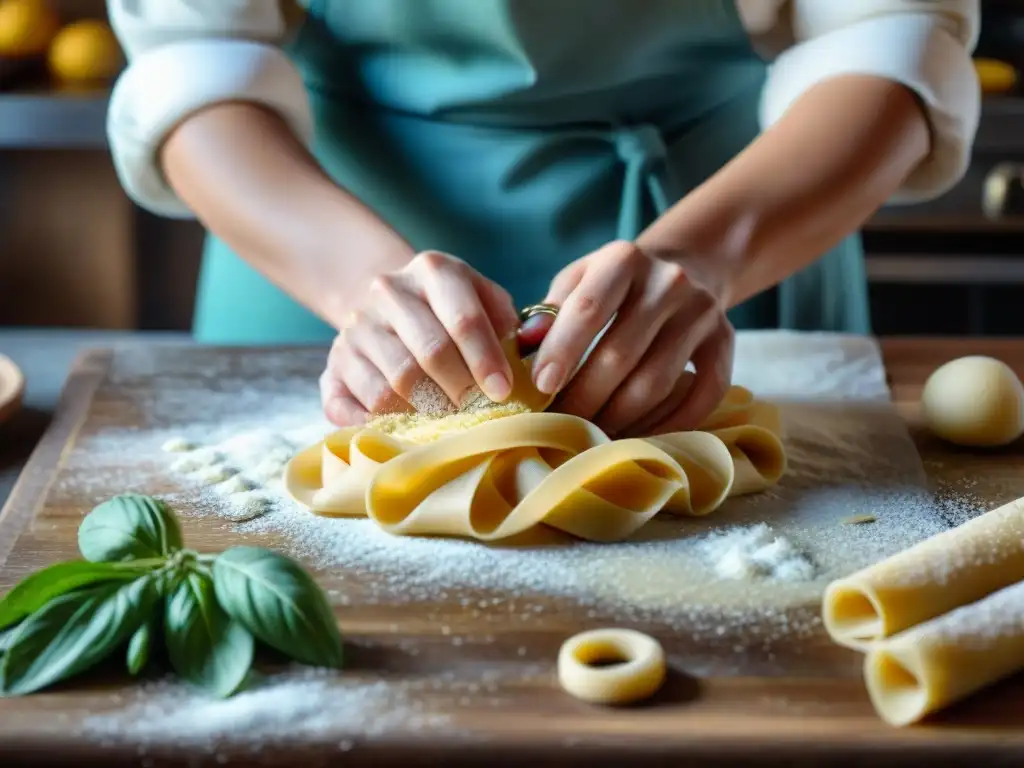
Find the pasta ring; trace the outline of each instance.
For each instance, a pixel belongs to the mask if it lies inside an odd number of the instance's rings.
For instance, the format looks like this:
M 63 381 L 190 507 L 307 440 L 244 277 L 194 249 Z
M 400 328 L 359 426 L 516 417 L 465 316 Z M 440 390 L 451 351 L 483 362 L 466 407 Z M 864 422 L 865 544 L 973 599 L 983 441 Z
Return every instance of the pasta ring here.
M 557 666 L 560 685 L 567 693 L 583 701 L 600 704 L 627 704 L 649 698 L 662 686 L 666 677 L 665 654 L 659 642 L 650 636 L 631 629 L 607 628 L 583 632 L 571 637 L 563 643 L 559 653 Z M 607 666 L 601 666 L 602 662 L 613 662 Z

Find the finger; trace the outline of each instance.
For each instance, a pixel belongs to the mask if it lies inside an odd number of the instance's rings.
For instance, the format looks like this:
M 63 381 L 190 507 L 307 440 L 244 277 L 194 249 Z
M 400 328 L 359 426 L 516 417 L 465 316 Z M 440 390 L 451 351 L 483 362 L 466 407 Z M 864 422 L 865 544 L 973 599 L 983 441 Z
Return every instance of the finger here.
M 519 326 L 518 333 L 520 355 L 525 358 L 536 353 L 553 325 L 555 317 L 547 313 L 538 313 Z M 558 308 L 578 284 L 585 270 L 585 262 L 580 260 L 567 266 L 554 278 L 543 303 Z
M 374 364 L 359 352 L 350 348 L 339 360 L 337 370 L 340 380 L 366 411 L 374 415 L 383 413 L 408 410 L 408 404 L 395 393 L 385 377 Z
M 543 303 L 558 307 L 562 305 L 571 293 L 575 290 L 587 269 L 587 259 L 580 259 L 564 267 L 553 279 Z
M 372 298 L 378 305 L 376 312 L 387 319 L 396 335 L 413 356 L 422 370 L 439 385 L 451 402 L 459 404 L 474 385 L 474 380 L 454 342 L 432 310 L 420 296 L 418 286 L 404 276 L 380 276 L 371 285 Z
M 500 340 L 488 314 L 485 310 L 465 266 L 439 254 L 435 256 L 427 253 L 417 263 L 413 271 L 419 276 L 428 304 L 455 345 L 480 390 L 493 401 L 504 401 L 511 392 L 512 380 L 511 369 L 502 349 Z
M 580 369 L 560 396 L 560 408 L 566 412 L 591 420 L 609 401 L 613 394 L 629 377 L 673 313 L 680 312 L 680 322 L 684 327 L 698 324 L 701 316 L 711 308 L 711 302 L 693 290 L 680 269 L 666 264 L 661 270 L 656 265 L 637 299 L 627 299 L 607 333 L 601 338 Z
M 350 346 L 371 362 L 382 374 L 393 391 L 408 403 L 415 387 L 427 377 L 413 355 L 393 330 L 379 322 L 360 322 L 343 332 Z
M 695 374 L 689 370 L 684 370 L 680 376 L 673 391 L 646 415 L 618 433 L 617 436 L 621 438 L 634 437 L 646 437 L 655 434 L 652 429 L 677 411 L 685 399 L 687 394 L 694 384 Z
M 514 331 L 519 324 L 519 317 L 511 295 L 499 285 L 484 277 L 474 270 L 470 270 L 469 276 L 484 309 L 499 339 L 503 339 Z
M 339 382 L 328 369 L 320 378 L 320 386 L 322 406 L 325 416 L 330 422 L 339 427 L 358 426 L 365 423 L 370 416 L 359 402 L 340 381 Z
M 733 344 L 734 337 L 731 327 L 725 324 L 720 328 L 695 352 L 693 360 L 696 372 L 693 384 L 676 410 L 652 426 L 650 434 L 660 434 L 697 429 L 707 419 L 722 400 L 730 385 L 734 351 Z
M 560 305 L 559 313 L 536 355 L 534 381 L 539 390 L 548 394 L 556 393 L 564 386 L 595 339 L 619 309 L 642 271 L 643 256 L 633 245 L 615 243 L 596 253 L 576 286 Z
M 695 317 L 691 313 L 678 316 L 665 324 L 641 362 L 610 399 L 594 420 L 606 432 L 616 435 L 634 432 L 636 426 L 672 395 L 686 373 L 687 365 L 696 350 L 714 329 L 715 317 L 704 312 Z

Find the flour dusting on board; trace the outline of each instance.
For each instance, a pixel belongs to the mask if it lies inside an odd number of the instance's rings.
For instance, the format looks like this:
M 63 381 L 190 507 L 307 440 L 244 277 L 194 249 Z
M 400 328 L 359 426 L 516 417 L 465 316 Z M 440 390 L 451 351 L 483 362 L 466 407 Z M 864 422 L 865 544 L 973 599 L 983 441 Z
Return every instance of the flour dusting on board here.
M 315 379 L 322 352 L 290 352 L 287 371 L 279 359 L 256 354 L 226 362 L 211 351 L 202 377 L 159 367 L 161 358 L 115 357 L 111 383 L 147 417 L 146 430 L 84 432 L 69 459 L 67 481 L 94 489 L 97 500 L 126 488 L 160 494 L 185 514 L 222 518 L 244 538 L 258 544 L 265 535 L 316 569 L 332 569 L 331 582 L 343 584 L 333 599 L 383 604 L 459 602 L 481 592 L 496 602 L 487 610 L 528 617 L 530 596 L 549 596 L 605 621 L 656 622 L 695 640 L 735 634 L 738 643 L 763 643 L 766 638 L 744 636 L 744 627 L 776 622 L 779 637 L 816 631 L 819 595 L 827 581 L 883 558 L 947 527 L 937 505 L 924 490 L 924 470 L 906 430 L 891 408 L 877 346 L 866 338 L 756 331 L 738 334 L 735 380 L 781 406 L 791 467 L 779 486 L 756 496 L 734 499 L 704 519 L 658 516 L 628 541 L 612 544 L 570 542 L 527 549 L 461 541 L 391 536 L 366 519 L 319 518 L 286 498 L 279 477 L 286 459 L 330 431 L 319 410 Z M 156 392 L 132 382 L 156 374 L 170 383 Z M 856 515 L 875 517 L 870 525 L 848 525 L 843 522 Z
M 443 733 L 447 739 L 464 737 L 447 712 L 501 706 L 501 688 L 507 684 L 536 685 L 546 681 L 548 668 L 516 659 L 477 670 L 471 665 L 460 673 L 446 671 L 392 679 L 375 674 L 303 668 L 268 675 L 228 699 L 212 699 L 178 682 L 161 680 L 144 683 L 120 695 L 117 708 L 92 714 L 80 724 L 83 733 L 108 746 L 126 742 L 133 743 L 144 765 L 148 754 L 169 743 L 226 757 L 226 751 L 233 746 L 256 753 L 269 745 L 328 742 L 344 753 L 356 747 L 357 741 L 372 740 L 396 733 Z
M 84 719 L 82 729 L 101 741 L 113 744 L 126 738 L 143 745 L 164 741 L 170 733 L 180 743 L 210 748 L 232 742 L 241 742 L 251 747 L 286 739 L 315 739 L 328 733 L 345 732 L 353 736 L 372 737 L 386 734 L 399 726 L 404 730 L 438 730 L 448 726 L 446 717 L 427 712 L 410 698 L 409 693 L 430 690 L 431 680 L 398 683 L 379 680 L 369 682 L 354 680 L 318 669 L 272 676 L 260 684 L 224 700 L 211 699 L 173 682 L 148 683 L 132 691 L 127 706 L 113 712 L 96 714 Z

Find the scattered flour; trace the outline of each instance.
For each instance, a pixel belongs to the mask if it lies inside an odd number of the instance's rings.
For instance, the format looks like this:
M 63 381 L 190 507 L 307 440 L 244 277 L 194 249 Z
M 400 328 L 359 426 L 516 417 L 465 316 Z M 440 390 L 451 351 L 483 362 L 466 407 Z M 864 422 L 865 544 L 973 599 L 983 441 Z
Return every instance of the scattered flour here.
M 790 468 L 779 486 L 756 496 L 734 499 L 705 519 L 658 516 L 628 541 L 607 545 L 557 539 L 550 544 L 518 547 L 388 535 L 367 519 L 319 518 L 289 500 L 279 480 L 287 459 L 331 430 L 319 411 L 315 382 L 324 354 L 318 350 L 227 358 L 213 350 L 191 350 L 187 366 L 162 353 L 115 354 L 103 398 L 139 414 L 140 429 L 86 423 L 53 488 L 87 494 L 96 503 L 126 490 L 158 494 L 184 515 L 226 520 L 235 540 L 281 547 L 314 568 L 344 619 L 347 606 L 377 606 L 352 620 L 371 642 L 377 662 L 389 631 L 397 648 L 429 669 L 433 643 L 457 647 L 458 671 L 388 676 L 356 666 L 342 674 L 310 669 L 276 675 L 226 701 L 212 701 L 175 682 L 145 683 L 111 695 L 117 709 L 92 713 L 82 729 L 100 742 L 136 744 L 141 762 L 164 746 L 192 742 L 228 760 L 225 743 L 252 750 L 295 734 L 350 750 L 359 740 L 389 733 L 444 732 L 446 738 L 458 737 L 457 714 L 462 707 L 501 706 L 501 688 L 550 684 L 550 665 L 526 665 L 527 644 L 498 661 L 486 646 L 498 636 L 575 628 L 602 623 L 637 625 L 659 634 L 674 665 L 693 674 L 791 674 L 800 667 L 801 644 L 792 639 L 820 633 L 820 594 L 824 584 L 976 515 L 987 505 L 970 491 L 970 478 L 952 476 L 937 501 L 925 489 L 923 468 L 905 429 L 890 409 L 877 347 L 865 339 L 805 334 L 739 333 L 735 380 L 781 404 Z M 1018 593 L 985 603 L 993 623 L 1024 606 Z M 215 485 L 204 484 L 205 473 L 227 467 L 238 471 Z M 872 525 L 843 524 L 856 515 L 874 517 Z M 487 677 L 504 665 L 506 678 Z
M 542 546 L 500 546 L 440 538 L 395 537 L 367 520 L 318 517 L 288 499 L 279 473 L 290 455 L 322 438 L 331 429 L 321 415 L 314 383 L 323 359 L 319 351 L 297 351 L 272 358 L 256 355 L 227 359 L 211 351 L 202 358 L 203 374 L 186 374 L 162 357 L 116 356 L 109 383 L 123 403 L 146 416 L 146 430 L 84 429 L 60 479 L 101 499 L 128 488 L 159 494 L 185 515 L 226 518 L 243 540 L 269 541 L 320 571 L 336 605 L 417 606 L 417 616 L 445 626 L 463 614 L 526 626 L 551 612 L 591 621 L 639 623 L 677 633 L 691 643 L 728 641 L 733 648 L 759 648 L 818 630 L 820 593 L 827 581 L 872 563 L 948 527 L 951 514 L 971 516 L 979 511 L 970 500 L 935 502 L 925 488 L 925 474 L 910 438 L 890 407 L 879 355 L 873 341 L 852 337 L 753 333 L 738 336 L 735 379 L 782 406 L 790 468 L 780 485 L 765 493 L 731 500 L 707 518 L 656 517 L 628 541 L 607 545 L 557 539 Z M 770 528 L 769 540 L 756 548 L 758 555 L 732 557 L 734 569 L 752 568 L 751 578 L 722 577 L 722 558 L 708 558 L 708 548 L 724 529 L 746 530 Z M 195 473 L 217 466 L 233 467 L 254 489 L 234 494 L 226 483 L 205 486 Z M 161 456 L 160 446 L 172 436 L 203 446 L 171 462 Z M 842 521 L 862 513 L 877 517 L 873 525 L 844 525 Z M 158 391 L 135 383 L 158 376 L 166 383 Z
M 330 743 L 344 753 L 356 747 L 357 741 L 367 741 L 391 734 L 411 735 L 442 734 L 445 739 L 472 738 L 456 721 L 459 714 L 484 707 L 497 708 L 503 704 L 501 696 L 505 689 L 549 683 L 552 666 L 516 658 L 497 662 L 464 664 L 458 671 L 443 670 L 389 677 L 376 672 L 336 671 L 299 667 L 257 679 L 250 687 L 225 700 L 217 700 L 174 680 L 154 681 L 135 686 L 114 697 L 115 708 L 94 713 L 80 722 L 81 734 L 103 745 L 134 744 L 139 757 L 159 753 L 163 746 L 189 746 L 189 750 L 216 754 L 219 762 L 229 762 L 228 753 L 240 750 L 255 753 L 275 744 Z
M 439 677 L 400 682 L 355 680 L 327 671 L 313 669 L 270 676 L 259 685 L 224 700 L 211 699 L 179 683 L 164 681 L 146 684 L 131 690 L 129 702 L 122 709 L 89 716 L 82 724 L 84 734 L 109 745 L 129 739 L 143 748 L 169 742 L 212 749 L 227 743 L 240 743 L 253 748 L 284 739 L 348 736 L 373 737 L 393 731 L 446 730 L 449 726 L 448 717 L 424 711 L 422 695 L 412 696 L 439 687 Z

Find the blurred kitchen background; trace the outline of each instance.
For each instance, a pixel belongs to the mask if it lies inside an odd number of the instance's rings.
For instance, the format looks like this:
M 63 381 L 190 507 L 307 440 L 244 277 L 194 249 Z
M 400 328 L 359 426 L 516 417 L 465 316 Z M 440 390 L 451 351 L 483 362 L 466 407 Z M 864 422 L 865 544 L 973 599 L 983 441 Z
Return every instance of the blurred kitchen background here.
M 106 147 L 104 124 L 109 81 L 119 65 L 119 52 L 102 23 L 104 0 L 0 0 L 0 326 L 82 327 L 112 329 L 178 330 L 189 328 L 202 233 L 195 223 L 157 219 L 133 207 L 119 188 Z M 877 334 L 1024 335 L 1024 88 L 1016 81 L 1024 66 L 1024 1 L 984 0 L 983 40 L 976 56 L 986 95 L 982 123 L 970 172 L 957 188 L 933 204 L 885 210 L 872 221 L 865 234 Z

